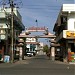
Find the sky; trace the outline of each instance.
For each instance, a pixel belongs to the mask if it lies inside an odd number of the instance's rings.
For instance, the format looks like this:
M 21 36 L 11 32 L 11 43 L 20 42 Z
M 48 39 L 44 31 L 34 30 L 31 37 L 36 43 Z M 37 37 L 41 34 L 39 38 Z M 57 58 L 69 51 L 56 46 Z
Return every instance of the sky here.
M 36 19 L 38 23 L 38 27 L 45 27 L 43 26 L 48 27 L 49 32 L 53 33 L 53 28 L 56 21 L 58 15 L 61 8 L 62 4 L 67 3 L 75 3 L 75 0 L 13 0 L 16 5 L 18 5 L 19 8 L 18 9 L 22 17 L 22 21 L 25 27 L 28 27 L 26 28 L 33 26 L 37 26 L 36 21 Z M 9 3 L 9 0 L 0 0 L 0 6 L 2 2 L 5 1 L 5 4 Z
M 37 26 L 36 22 L 36 18 L 38 22 L 38 27 L 44 27 L 42 26 L 48 27 L 49 32 L 53 33 L 53 28 L 56 21 L 58 15 L 61 8 L 62 4 L 67 3 L 74 3 L 74 0 L 21 0 L 23 4 L 21 8 L 19 10 L 22 16 L 23 24 L 26 25 L 24 26 L 28 28 L 29 27 L 33 26 Z
M 37 26 L 36 22 L 36 18 L 38 22 L 38 27 L 44 27 L 42 26 L 48 27 L 49 32 L 54 34 L 53 29 L 54 25 L 56 21 L 61 8 L 62 4 L 70 4 L 74 3 L 74 0 L 22 0 L 23 4 L 22 9 L 21 7 L 20 12 L 22 16 L 23 24 L 26 25 L 24 26 L 28 28 L 29 27 L 33 26 Z M 46 44 L 47 44 L 51 43 L 47 41 L 50 39 L 45 38 L 43 39 L 38 39 L 40 40 Z
M 14 0 L 14 4 L 15 3 L 18 5 L 19 9 L 18 9 L 22 17 L 22 21 L 25 27 L 29 28 L 30 27 L 32 26 L 45 27 L 43 26 L 48 27 L 48 29 L 50 33 L 54 33 L 53 30 L 54 25 L 57 19 L 59 12 L 61 8 L 62 4 L 70 4 L 75 3 L 75 0 Z M 5 1 L 7 1 L 4 3 L 8 3 L 9 0 L 4 0 Z M 36 21 L 37 19 L 38 24 L 37 26 Z M 2 0 L 0 0 L 0 1 L 0 2 L 2 1 L 4 1 Z M 47 39 L 46 41 L 48 41 Z

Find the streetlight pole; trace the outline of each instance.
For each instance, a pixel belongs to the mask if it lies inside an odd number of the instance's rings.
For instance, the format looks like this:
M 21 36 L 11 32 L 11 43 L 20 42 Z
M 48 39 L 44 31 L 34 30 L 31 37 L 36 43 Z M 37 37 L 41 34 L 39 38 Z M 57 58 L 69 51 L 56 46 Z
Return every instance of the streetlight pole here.
M 14 50 L 13 46 L 14 48 L 14 41 L 13 43 L 14 39 L 14 31 L 13 18 L 13 9 L 14 5 L 13 4 L 13 0 L 9 0 L 10 4 L 11 12 L 11 61 L 13 64 L 14 58 L 14 54 L 13 56 Z
M 38 22 L 36 18 L 36 24 L 38 28 Z
M 36 18 L 36 32 L 38 28 L 38 22 Z

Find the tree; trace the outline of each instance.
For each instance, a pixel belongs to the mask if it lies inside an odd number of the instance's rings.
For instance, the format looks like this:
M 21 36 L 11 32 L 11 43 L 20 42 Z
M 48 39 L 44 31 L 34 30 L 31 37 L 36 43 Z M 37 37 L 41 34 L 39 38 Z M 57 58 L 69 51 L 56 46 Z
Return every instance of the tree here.
M 48 45 L 46 45 L 43 47 L 43 51 L 47 53 L 48 53 Z

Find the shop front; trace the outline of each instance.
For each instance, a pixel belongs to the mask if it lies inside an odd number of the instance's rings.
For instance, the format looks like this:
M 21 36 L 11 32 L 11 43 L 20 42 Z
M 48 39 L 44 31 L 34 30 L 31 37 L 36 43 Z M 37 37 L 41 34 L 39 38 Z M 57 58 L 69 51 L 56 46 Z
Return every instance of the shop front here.
M 74 40 L 68 40 L 68 62 L 72 62 L 75 63 L 75 44 Z

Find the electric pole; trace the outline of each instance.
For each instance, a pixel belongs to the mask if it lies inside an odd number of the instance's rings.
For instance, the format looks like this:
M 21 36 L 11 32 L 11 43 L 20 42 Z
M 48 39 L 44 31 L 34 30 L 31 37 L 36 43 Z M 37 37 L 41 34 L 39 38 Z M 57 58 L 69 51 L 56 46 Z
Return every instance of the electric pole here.
M 14 3 L 14 1 L 13 0 L 9 0 L 9 2 L 11 10 L 11 63 L 15 62 L 14 61 L 14 20 L 13 22 L 14 18 L 14 11 L 13 13 L 14 7 L 18 4 Z M 20 3 L 21 3 L 21 2 L 20 1 Z
M 35 23 L 36 21 L 36 33 L 38 30 L 38 20 L 36 19 Z
M 14 31 L 13 18 L 13 14 L 14 16 L 13 9 L 14 7 L 13 0 L 9 0 L 11 11 L 11 63 L 15 62 L 14 61 Z

